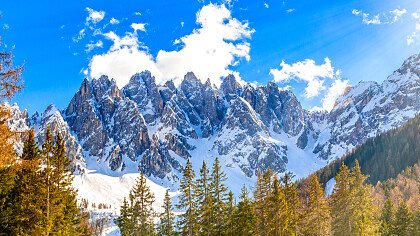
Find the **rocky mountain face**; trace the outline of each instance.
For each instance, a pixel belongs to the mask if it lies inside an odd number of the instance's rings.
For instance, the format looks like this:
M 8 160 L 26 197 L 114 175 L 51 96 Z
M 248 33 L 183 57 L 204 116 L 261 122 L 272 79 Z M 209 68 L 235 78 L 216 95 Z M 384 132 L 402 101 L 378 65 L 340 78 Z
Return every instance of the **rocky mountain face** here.
M 411 57 L 396 71 L 381 84 L 373 82 L 362 82 L 348 89 L 336 102 L 334 109 L 330 112 L 311 112 L 304 109 L 291 91 L 281 89 L 275 83 L 269 82 L 265 87 L 240 83 L 232 74 L 226 77 L 218 89 L 208 81 L 203 83 L 191 72 L 186 74 L 181 84 L 176 88 L 171 80 L 162 85 L 157 85 L 154 77 L 147 71 L 133 75 L 128 84 L 122 89 L 117 88 L 115 81 L 105 76 L 91 80 L 84 80 L 80 88 L 64 111 L 59 111 L 53 106 L 49 106 L 44 113 L 29 118 L 26 112 L 21 112 L 15 107 L 14 118 L 15 126 L 35 127 L 41 142 L 44 129 L 48 126 L 64 135 L 69 155 L 78 164 L 78 168 L 96 169 L 114 174 L 130 172 L 141 170 L 151 178 L 176 181 L 186 160 L 191 159 L 194 164 L 200 165 L 202 160 L 212 161 L 218 155 L 229 173 L 240 173 L 251 178 L 259 168 L 264 169 L 269 167 L 280 173 L 287 171 L 298 173 L 305 166 L 311 166 L 313 160 L 324 164 L 348 152 L 371 137 L 400 125 L 420 112 L 420 54 Z

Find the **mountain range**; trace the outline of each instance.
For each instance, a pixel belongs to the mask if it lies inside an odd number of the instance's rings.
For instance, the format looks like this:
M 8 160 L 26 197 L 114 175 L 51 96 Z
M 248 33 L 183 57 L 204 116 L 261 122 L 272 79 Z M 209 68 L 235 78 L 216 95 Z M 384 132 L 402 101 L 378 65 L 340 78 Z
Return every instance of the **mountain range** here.
M 176 190 L 183 166 L 189 158 L 197 170 L 203 161 L 212 163 L 215 157 L 219 157 L 224 169 L 231 181 L 230 185 L 239 186 L 254 178 L 257 170 L 270 168 L 279 173 L 290 171 L 298 178 L 304 177 L 362 144 L 369 138 L 401 125 L 420 112 L 420 55 L 413 55 L 381 84 L 374 82 L 361 82 L 353 87 L 348 87 L 337 100 L 331 112 L 311 111 L 304 109 L 297 98 L 291 91 L 280 88 L 276 83 L 270 82 L 264 86 L 241 82 L 232 75 L 227 76 L 218 88 L 207 80 L 204 84 L 191 72 L 187 73 L 179 87 L 171 81 L 158 85 L 150 72 L 146 71 L 133 75 L 127 85 L 120 89 L 112 78 L 104 75 L 97 79 L 84 80 L 65 110 L 61 110 L 50 104 L 42 114 L 35 113 L 31 116 L 16 105 L 8 105 L 13 114 L 9 124 L 13 129 L 23 131 L 34 127 L 39 142 L 43 141 L 43 135 L 48 125 L 54 131 L 58 131 L 65 137 L 68 157 L 72 159 L 75 173 L 82 175 L 92 171 L 113 177 L 141 171 L 156 183 Z

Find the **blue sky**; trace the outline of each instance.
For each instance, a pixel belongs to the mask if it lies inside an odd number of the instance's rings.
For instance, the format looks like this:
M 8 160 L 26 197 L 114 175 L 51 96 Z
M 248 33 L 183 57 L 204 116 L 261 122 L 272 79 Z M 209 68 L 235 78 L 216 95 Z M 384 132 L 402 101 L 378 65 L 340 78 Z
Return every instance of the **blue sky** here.
M 289 88 L 295 93 L 306 108 L 320 107 L 331 108 L 333 99 L 348 85 L 354 85 L 363 80 L 383 81 L 390 74 L 409 56 L 420 51 L 420 2 L 409 0 L 373 0 L 369 1 L 341 0 L 272 0 L 258 1 L 252 0 L 212 1 L 183 0 L 173 1 L 77 1 L 28 1 L 16 0 L 2 2 L 0 6 L 3 16 L 0 22 L 3 49 L 13 49 L 16 64 L 24 64 L 25 90 L 12 100 L 31 112 L 42 111 L 51 102 L 64 109 L 86 76 L 96 76 L 106 73 L 116 78 L 121 87 L 133 71 L 148 69 L 155 73 L 160 83 L 171 78 L 178 82 L 184 71 L 193 70 L 204 82 L 209 76 L 215 84 L 220 82 L 220 76 L 230 73 L 238 74 L 243 81 L 265 84 L 274 79 L 280 86 Z

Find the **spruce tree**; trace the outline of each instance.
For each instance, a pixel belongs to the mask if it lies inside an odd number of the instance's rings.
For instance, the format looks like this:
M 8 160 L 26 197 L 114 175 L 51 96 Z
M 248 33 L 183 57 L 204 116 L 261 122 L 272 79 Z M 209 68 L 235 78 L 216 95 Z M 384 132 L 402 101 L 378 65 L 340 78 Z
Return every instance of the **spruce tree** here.
M 45 197 L 45 203 L 43 211 L 44 213 L 43 222 L 44 226 L 43 227 L 45 231 L 45 235 L 47 236 L 51 233 L 53 225 L 53 218 L 51 214 L 51 199 L 52 197 L 51 192 L 54 191 L 53 188 L 51 178 L 52 172 L 51 159 L 53 155 L 54 147 L 53 142 L 53 138 L 50 127 L 47 127 L 45 134 L 45 138 L 44 142 L 42 146 L 42 152 L 41 150 L 43 161 L 44 167 L 42 175 L 44 176 L 44 185 L 45 187 L 43 193 Z
M 155 235 L 154 226 L 154 221 L 153 223 L 155 213 L 152 207 L 154 200 L 154 196 L 150 189 L 146 183 L 146 179 L 143 173 L 140 173 L 135 185 L 131 190 L 129 194 L 129 201 L 130 205 L 129 209 L 130 215 L 130 219 L 133 235 L 141 235 L 148 236 Z
M 412 230 L 413 226 L 412 224 L 413 222 L 413 215 L 407 205 L 403 200 L 399 205 L 396 211 L 396 216 L 394 222 L 392 231 L 394 236 L 395 235 L 402 236 L 407 236 L 411 235 Z
M 288 209 L 290 216 L 289 227 L 293 230 L 294 234 L 297 234 L 299 229 L 298 228 L 298 224 L 300 220 L 301 216 L 301 212 L 302 204 L 299 195 L 297 184 L 293 182 L 292 181 L 293 176 L 289 173 L 286 172 L 282 179 L 282 181 L 284 192 L 285 198 L 287 203 Z
M 250 198 L 249 199 L 249 194 L 248 190 L 244 184 L 241 191 L 240 200 L 237 206 L 234 217 L 235 226 L 234 231 L 236 236 L 237 235 L 250 236 L 257 235 L 256 220 L 255 212 L 254 210 L 254 206 Z
M 40 173 L 40 152 L 35 139 L 34 131 L 32 130 L 28 132 L 28 136 L 25 140 L 19 168 L 16 174 L 16 182 L 13 189 L 10 193 L 10 204 L 13 213 L 10 217 L 12 223 L 9 228 L 10 234 L 17 235 L 34 235 L 42 233 L 42 225 L 39 220 L 43 218 L 41 206 L 44 200 L 39 194 L 42 187 L 42 181 Z
M 230 236 L 235 236 L 235 224 L 237 223 L 239 223 L 234 221 L 234 216 L 236 208 L 234 200 L 234 196 L 232 191 L 229 191 L 228 198 L 227 207 L 226 205 L 225 222 L 226 222 L 225 227 L 223 234 L 223 235 Z
M 267 230 L 268 235 L 294 235 L 293 228 L 290 227 L 291 217 L 290 211 L 289 211 L 286 198 L 277 176 L 278 175 L 274 175 L 272 186 L 273 186 L 268 196 L 268 201 L 266 210 L 267 212 Z
M 381 223 L 380 228 L 380 234 L 383 236 L 391 236 L 392 234 L 392 228 L 394 219 L 394 215 L 392 202 L 390 198 L 388 197 L 386 200 L 382 209 L 382 211 L 380 219 Z
M 65 141 L 60 133 L 56 133 L 55 145 L 53 151 L 53 155 L 51 159 L 51 167 L 52 165 L 51 178 L 52 190 L 50 195 L 52 202 L 51 212 L 54 216 L 53 233 L 61 235 L 77 235 L 85 231 L 85 230 L 81 224 L 81 212 L 77 205 L 76 196 L 76 191 L 72 188 L 73 176 L 70 166 L 71 166 L 71 160 L 66 156 Z
M 317 176 L 313 174 L 309 178 L 308 195 L 305 203 L 303 217 L 301 221 L 301 227 L 300 231 L 303 235 L 314 236 L 324 236 L 331 235 L 331 226 L 330 209 L 328 205 L 327 201 L 324 195 L 324 190 L 320 184 Z
M 333 235 L 341 236 L 351 235 L 352 230 L 351 227 L 352 226 L 351 215 L 349 212 L 349 201 L 348 197 L 350 193 L 350 182 L 349 184 L 350 176 L 350 172 L 346 165 L 345 166 L 343 162 L 335 178 L 336 182 L 334 187 L 333 192 L 330 197 Z
M 213 207 L 213 199 L 210 191 L 211 185 L 210 187 L 211 180 L 207 166 L 204 160 L 201 168 L 199 177 L 196 181 L 194 192 L 197 209 L 195 216 L 197 220 L 198 232 L 201 235 L 212 235 L 214 222 Z
M 163 206 L 161 207 L 165 210 L 160 214 L 160 219 L 157 229 L 158 227 L 158 235 L 161 236 L 171 236 L 175 235 L 175 232 L 173 227 L 175 218 L 172 207 L 171 199 L 169 193 L 168 189 L 165 194 Z
M 221 235 L 225 226 L 225 217 L 227 197 L 228 192 L 227 188 L 224 183 L 227 179 L 226 174 L 222 171 L 219 160 L 216 156 L 212 169 L 210 188 L 210 193 L 213 199 L 212 212 L 214 220 L 213 228 L 212 232 L 216 235 Z
M 189 236 L 196 235 L 197 231 L 197 225 L 195 216 L 196 212 L 196 206 L 194 190 L 195 188 L 195 181 L 194 183 L 195 174 L 191 164 L 190 160 L 188 160 L 182 172 L 183 176 L 180 182 L 180 189 L 179 202 L 177 208 L 186 212 L 181 215 L 177 226 L 181 234 Z
M 376 215 L 376 210 L 377 210 L 373 204 L 371 193 L 372 187 L 371 185 L 365 183 L 367 177 L 361 173 L 360 165 L 356 159 L 355 165 L 352 169 L 350 176 L 350 198 L 348 203 L 350 207 L 350 212 L 353 223 L 352 229 L 351 233 L 359 235 L 373 235 L 378 232 L 379 226 Z
M 256 188 L 254 192 L 255 206 L 256 226 L 258 235 L 267 235 L 269 219 L 268 212 L 269 214 L 269 201 L 271 192 L 272 184 L 272 180 L 274 173 L 269 167 L 263 174 L 259 169 L 257 175 L 257 183 Z
M 123 203 L 121 207 L 120 208 L 120 215 L 115 221 L 117 226 L 119 227 L 121 235 L 124 236 L 130 236 L 134 235 L 134 226 L 132 223 L 131 219 L 132 219 L 131 215 L 131 211 L 128 203 L 126 197 L 124 197 Z

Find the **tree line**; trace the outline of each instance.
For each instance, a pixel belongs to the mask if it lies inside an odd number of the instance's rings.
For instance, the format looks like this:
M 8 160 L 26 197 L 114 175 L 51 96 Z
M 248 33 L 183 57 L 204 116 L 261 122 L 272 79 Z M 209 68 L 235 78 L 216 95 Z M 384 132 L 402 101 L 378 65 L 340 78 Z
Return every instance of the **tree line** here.
M 387 203 L 383 204 L 374 197 L 374 187 L 366 182 L 367 176 L 362 174 L 359 163 L 356 161 L 350 170 L 343 162 L 336 177 L 336 182 L 331 196 L 326 196 L 323 188 L 315 174 L 310 176 L 299 186 L 292 180 L 292 176 L 287 173 L 280 177 L 269 169 L 264 172 L 258 171 L 256 184 L 252 194 L 244 185 L 237 203 L 231 191 L 225 186 L 226 176 L 222 170 L 217 157 L 210 171 L 204 161 L 197 177 L 194 172 L 190 160 L 185 166 L 181 180 L 177 205 L 173 207 L 168 190 L 164 196 L 163 212 L 157 213 L 153 210 L 154 196 L 146 184 L 146 178 L 142 173 L 121 208 L 121 215 L 115 220 L 123 236 L 138 235 L 163 235 L 167 236 L 176 235 L 262 235 L 378 235 L 420 235 L 420 230 L 418 222 L 420 218 L 419 209 L 415 212 L 408 208 L 406 203 L 402 200 L 396 210 Z M 174 210 L 181 212 L 175 216 Z
M 369 183 L 375 184 L 379 181 L 383 181 L 390 178 L 394 178 L 406 168 L 415 165 L 420 159 L 420 115 L 418 115 L 408 121 L 404 125 L 369 139 L 363 144 L 353 150 L 348 154 L 334 161 L 327 166 L 317 171 L 316 173 L 322 183 L 324 184 L 336 175 L 342 163 L 343 162 L 350 167 L 357 159 L 360 164 L 363 173 L 370 176 L 368 180 Z

